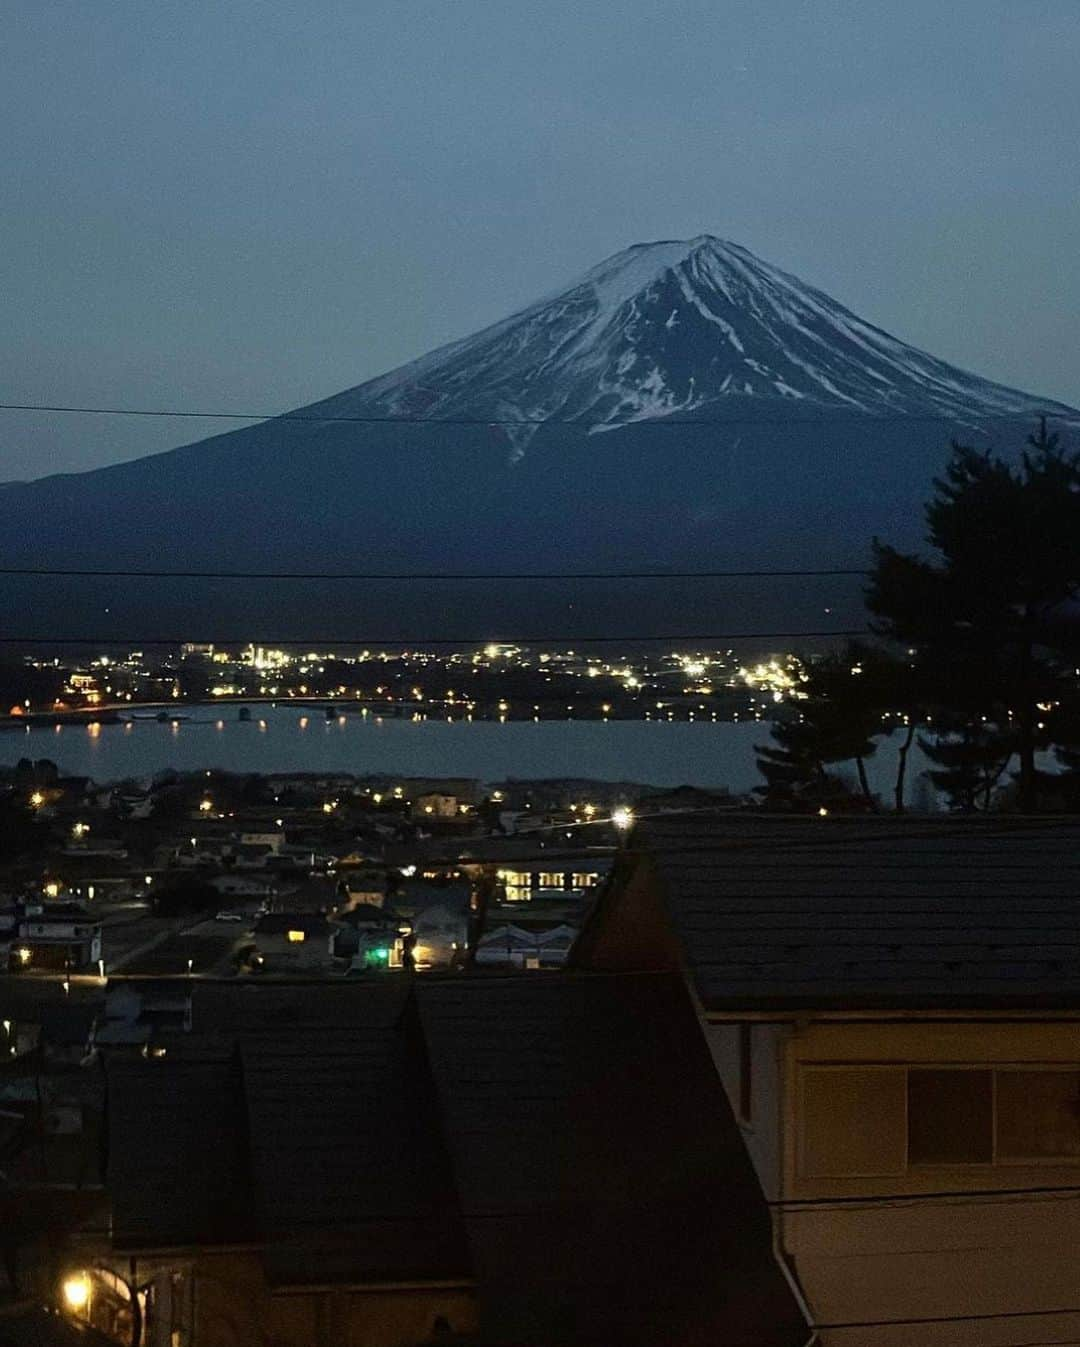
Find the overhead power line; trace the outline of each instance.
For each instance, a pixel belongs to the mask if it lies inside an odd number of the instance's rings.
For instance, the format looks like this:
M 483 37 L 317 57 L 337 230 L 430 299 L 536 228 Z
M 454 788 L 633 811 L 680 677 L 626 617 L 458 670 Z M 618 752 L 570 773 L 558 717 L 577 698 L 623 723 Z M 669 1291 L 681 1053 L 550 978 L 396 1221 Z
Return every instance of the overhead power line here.
M 760 426 L 797 424 L 820 425 L 826 420 L 844 419 L 883 423 L 937 423 L 971 427 L 980 422 L 1028 421 L 1038 413 L 1017 413 L 973 414 L 967 419 L 958 415 L 882 413 L 872 411 L 850 412 L 823 406 L 821 416 L 793 416 L 768 414 L 764 417 L 680 417 L 676 414 L 658 418 L 597 420 L 563 417 L 436 417 L 385 415 L 305 415 L 290 413 L 220 411 L 18 403 L 0 403 L 0 410 L 28 412 L 159 418 L 229 420 L 256 422 L 269 421 L 316 424 L 355 424 L 495 427 L 565 425 L 584 429 L 641 426 L 676 429 L 688 426 L 732 427 L 749 425 Z M 1062 413 L 1048 412 L 1047 417 L 1060 417 Z
M 974 1323 L 996 1321 L 1007 1319 L 1037 1319 L 1068 1315 L 1080 1315 L 1080 1306 L 1042 1309 L 1009 1310 L 993 1312 L 887 1319 L 850 1321 L 830 1323 L 816 1323 L 812 1326 L 820 1331 L 829 1331 L 899 1326 L 912 1326 L 954 1323 Z
M 369 636 L 303 636 L 297 637 L 263 636 L 226 637 L 222 636 L 140 637 L 117 635 L 86 637 L 60 637 L 42 634 L 32 635 L 0 635 L 0 643 L 13 644 L 95 645 L 106 644 L 135 646 L 144 645 L 195 645 L 330 646 L 394 647 L 412 649 L 429 646 L 544 645 L 633 644 L 654 643 L 699 643 L 757 639 L 798 639 L 867 636 L 867 629 L 787 632 L 773 631 L 715 633 L 711 634 L 607 635 L 523 635 L 500 637 L 488 636 L 374 638 Z
M 861 577 L 872 573 L 866 568 L 847 568 L 752 570 L 531 572 L 338 572 L 105 569 L 41 567 L 0 567 L 0 575 L 16 576 L 104 578 L 141 578 L 348 581 L 515 581 L 701 580 L 711 579 Z

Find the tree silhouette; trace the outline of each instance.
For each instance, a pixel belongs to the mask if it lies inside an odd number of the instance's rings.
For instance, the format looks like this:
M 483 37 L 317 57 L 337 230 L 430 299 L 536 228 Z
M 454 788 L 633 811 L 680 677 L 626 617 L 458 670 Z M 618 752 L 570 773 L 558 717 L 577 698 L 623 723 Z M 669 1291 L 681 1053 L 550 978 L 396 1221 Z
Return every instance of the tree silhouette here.
M 937 480 L 927 509 L 928 539 L 938 556 L 931 562 L 875 542 L 875 563 L 866 598 L 880 635 L 916 650 L 924 699 L 935 706 L 938 728 L 922 744 L 938 768 L 934 778 L 963 808 L 988 807 L 996 787 L 1014 755 L 1019 758 L 1019 807 L 1031 811 L 1037 804 L 1036 752 L 1050 741 L 1044 710 L 1060 694 L 1062 674 L 1052 652 L 1061 645 L 1065 604 L 1080 586 L 1080 456 L 1065 453 L 1042 417 L 1017 467 L 954 442 L 945 475 Z

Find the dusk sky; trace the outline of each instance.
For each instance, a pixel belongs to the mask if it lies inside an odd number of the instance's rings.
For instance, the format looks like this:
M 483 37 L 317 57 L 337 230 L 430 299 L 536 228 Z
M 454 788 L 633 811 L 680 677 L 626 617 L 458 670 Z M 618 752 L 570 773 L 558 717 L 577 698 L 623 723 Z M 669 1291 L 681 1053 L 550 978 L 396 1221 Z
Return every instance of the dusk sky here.
M 334 393 L 503 316 L 634 241 L 712 233 L 734 240 L 832 294 L 867 319 L 947 360 L 1032 392 L 1080 405 L 1080 9 L 1075 0 L 671 0 L 544 0 L 395 0 L 149 4 L 144 0 L 5 0 L 0 65 L 4 205 L 0 250 L 2 401 L 275 412 Z M 0 479 L 86 469 L 189 441 L 229 425 L 0 412 Z

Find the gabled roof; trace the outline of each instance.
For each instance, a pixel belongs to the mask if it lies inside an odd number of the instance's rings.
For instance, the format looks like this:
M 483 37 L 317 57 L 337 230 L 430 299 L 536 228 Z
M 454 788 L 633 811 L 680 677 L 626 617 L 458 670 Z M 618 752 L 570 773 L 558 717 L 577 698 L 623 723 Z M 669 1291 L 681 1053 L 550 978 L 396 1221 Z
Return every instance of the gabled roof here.
M 749 1347 L 796 1347 L 809 1333 L 772 1253 L 770 1215 L 679 975 L 549 977 L 432 981 L 419 984 L 417 993 L 478 1278 L 484 1340 L 524 1347 L 617 1343 L 624 1347 L 737 1343 Z
M 706 1009 L 1080 1006 L 1080 821 L 1008 819 L 853 819 L 753 817 L 744 814 L 655 819 L 639 831 L 619 876 L 587 922 L 573 959 L 580 966 L 644 966 L 649 951 L 637 949 L 629 965 L 612 954 L 626 934 L 629 906 L 636 907 L 635 929 L 653 918 L 642 905 L 663 911 Z M 656 958 L 663 940 L 655 934 Z
M 322 1028 L 317 1035 L 300 1030 L 244 1037 L 241 1047 L 250 1124 L 252 1168 L 260 1226 L 273 1245 L 266 1255 L 268 1274 L 276 1282 L 327 1281 L 331 1264 L 338 1279 L 357 1282 L 469 1276 L 469 1261 L 450 1168 L 443 1146 L 436 1105 L 414 1012 L 407 1008 L 395 1021 Z
M 232 1042 L 223 1056 L 220 1035 L 194 1035 L 211 1049 L 202 1059 L 186 1054 L 159 1060 L 110 1063 L 110 1189 L 113 1195 L 115 1240 L 123 1248 L 257 1240 L 273 1285 L 464 1277 L 469 1274 L 466 1245 L 438 1122 L 437 1108 L 405 979 L 394 977 L 369 985 L 200 986 L 194 1023 L 230 1022 Z
M 106 1180 L 113 1201 L 113 1238 L 118 1247 L 136 1249 L 199 1243 L 211 1244 L 238 1240 L 251 1233 L 251 1196 L 243 1122 L 243 1094 L 238 1061 L 232 1056 L 221 1061 L 110 1059 L 107 1064 L 109 1141 Z
M 520 978 L 394 977 L 363 984 L 197 987 L 194 1021 L 232 1018 L 233 1047 L 206 1059 L 110 1064 L 111 1171 L 117 1240 L 130 1250 L 247 1234 L 259 1245 L 271 1285 L 478 1280 L 485 1341 L 492 1347 L 567 1347 L 743 1344 L 747 1347 L 800 1347 L 808 1331 L 772 1252 L 770 1217 L 680 975 Z

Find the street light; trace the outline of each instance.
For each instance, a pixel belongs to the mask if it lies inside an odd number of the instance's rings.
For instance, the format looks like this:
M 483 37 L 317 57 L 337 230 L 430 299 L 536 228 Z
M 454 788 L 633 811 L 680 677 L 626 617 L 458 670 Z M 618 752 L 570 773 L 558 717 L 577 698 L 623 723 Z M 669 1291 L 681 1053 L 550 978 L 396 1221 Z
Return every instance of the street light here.
M 612 811 L 611 818 L 612 823 L 623 835 L 630 829 L 634 822 L 634 813 L 629 807 L 621 806 Z
M 85 1310 L 89 1303 L 91 1291 L 90 1279 L 85 1273 L 80 1272 L 67 1277 L 62 1284 L 63 1299 L 67 1308 L 73 1311 L 80 1311 Z

